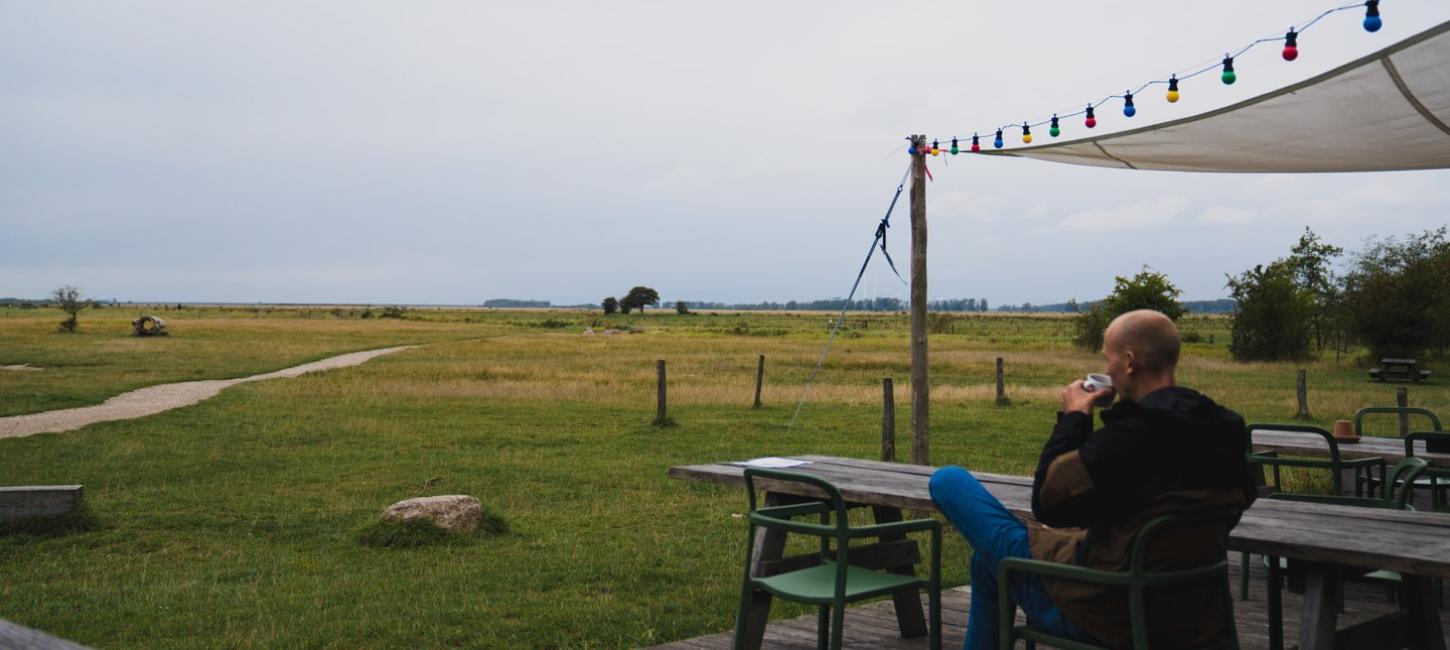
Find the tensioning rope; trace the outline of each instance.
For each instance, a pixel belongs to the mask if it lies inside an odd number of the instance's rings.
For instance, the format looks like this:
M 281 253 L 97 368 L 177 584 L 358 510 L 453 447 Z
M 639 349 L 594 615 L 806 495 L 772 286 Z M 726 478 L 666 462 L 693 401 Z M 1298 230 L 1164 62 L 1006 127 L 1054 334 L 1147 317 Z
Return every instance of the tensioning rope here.
M 791 430 L 806 400 L 811 387 L 822 368 L 833 341 L 843 323 L 848 309 L 879 243 L 879 247 L 896 277 L 905 284 L 887 250 L 886 243 L 886 233 L 890 225 L 889 219 L 910 174 L 910 164 L 901 179 L 885 214 L 878 226 L 866 257 L 833 325 L 817 363 L 807 381 L 790 422 L 787 427 L 787 431 Z

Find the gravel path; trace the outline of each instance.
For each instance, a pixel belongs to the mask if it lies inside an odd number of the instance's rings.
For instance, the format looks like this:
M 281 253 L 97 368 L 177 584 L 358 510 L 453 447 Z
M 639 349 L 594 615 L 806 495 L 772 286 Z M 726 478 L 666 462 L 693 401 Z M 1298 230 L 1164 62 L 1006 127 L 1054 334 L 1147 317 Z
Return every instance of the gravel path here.
M 143 417 L 168 410 L 192 405 L 215 396 L 223 389 L 237 384 L 271 379 L 296 377 L 306 373 L 358 365 L 379 356 L 410 348 L 416 346 L 399 346 L 345 354 L 273 372 L 234 379 L 181 382 L 147 387 L 112 397 L 100 405 L 5 417 L 0 417 L 0 438 L 22 437 L 41 433 L 69 431 L 94 423 Z

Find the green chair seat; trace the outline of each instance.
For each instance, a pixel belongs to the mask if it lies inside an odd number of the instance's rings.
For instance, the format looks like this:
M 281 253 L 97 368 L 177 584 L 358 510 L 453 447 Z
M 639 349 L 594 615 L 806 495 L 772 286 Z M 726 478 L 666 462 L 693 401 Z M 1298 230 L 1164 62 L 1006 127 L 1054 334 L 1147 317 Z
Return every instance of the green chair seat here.
M 778 596 L 797 601 L 818 604 L 828 604 L 834 600 L 837 568 L 835 561 L 828 561 L 816 566 L 756 580 L 758 586 Z M 914 587 L 926 587 L 928 581 L 914 576 L 899 575 L 848 565 L 846 571 L 846 583 L 845 596 L 846 600 L 857 600 L 891 593 Z

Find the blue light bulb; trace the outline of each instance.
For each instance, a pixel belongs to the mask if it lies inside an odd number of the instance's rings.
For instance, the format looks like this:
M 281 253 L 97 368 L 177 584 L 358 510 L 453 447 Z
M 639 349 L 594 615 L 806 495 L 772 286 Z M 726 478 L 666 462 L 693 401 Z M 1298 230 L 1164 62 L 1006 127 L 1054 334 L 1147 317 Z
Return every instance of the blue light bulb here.
M 1378 0 L 1368 0 L 1365 2 L 1366 10 L 1366 15 L 1363 22 L 1364 29 L 1369 32 L 1377 32 L 1382 26 L 1382 20 L 1379 13 L 1378 6 Z
M 1132 93 L 1130 92 L 1125 92 L 1125 103 L 1123 109 L 1124 116 L 1131 118 L 1136 114 L 1136 109 L 1134 105 Z
M 997 129 L 994 141 L 994 147 L 999 149 L 1003 147 L 1004 143 L 1001 129 Z

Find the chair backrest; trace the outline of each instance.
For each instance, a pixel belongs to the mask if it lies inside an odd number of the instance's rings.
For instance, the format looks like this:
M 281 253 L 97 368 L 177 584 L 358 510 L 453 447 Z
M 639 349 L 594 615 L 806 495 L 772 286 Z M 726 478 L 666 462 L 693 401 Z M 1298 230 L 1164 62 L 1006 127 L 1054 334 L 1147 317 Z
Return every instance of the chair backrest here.
M 1230 507 L 1191 513 L 1171 514 L 1157 517 L 1147 522 L 1139 531 L 1134 540 L 1129 567 L 1128 586 L 1130 615 L 1135 622 L 1133 626 L 1134 648 L 1148 648 L 1147 617 L 1147 600 L 1145 588 L 1212 580 L 1218 580 L 1223 589 L 1226 609 L 1225 633 L 1230 637 L 1237 637 L 1233 618 L 1231 598 L 1228 594 L 1228 566 L 1224 555 L 1218 555 L 1217 560 L 1202 566 L 1176 570 L 1148 571 L 1147 564 L 1151 547 L 1160 535 L 1176 528 L 1218 521 L 1224 522 L 1222 533 L 1225 548 L 1229 531 L 1237 522 L 1241 514 L 1241 509 Z
M 1426 452 L 1446 453 L 1442 450 L 1450 449 L 1450 432 L 1438 431 L 1418 431 L 1406 434 L 1403 439 L 1405 443 L 1405 453 L 1406 457 L 1416 456 L 1415 441 L 1425 441 Z
M 1362 497 L 1337 495 L 1320 495 L 1281 493 L 1269 494 L 1268 498 L 1280 500 L 1403 510 L 1412 509 L 1409 500 L 1413 493 L 1413 482 L 1428 468 L 1428 464 L 1423 458 L 1407 457 L 1390 470 L 1385 482 L 1384 495 L 1380 497 Z
M 849 523 L 846 504 L 838 488 L 824 479 L 809 473 L 785 470 L 747 467 L 744 471 L 749 501 L 749 512 L 755 516 L 757 509 L 757 492 L 755 481 L 757 477 L 774 481 L 809 485 L 824 493 L 830 504 L 831 510 L 834 514 L 834 526 L 837 533 L 849 533 Z
M 1300 424 L 1256 423 L 1245 426 L 1250 436 L 1251 444 L 1253 434 L 1256 430 L 1267 431 L 1280 431 L 1297 432 L 1318 434 L 1324 438 L 1329 451 L 1330 460 L 1335 464 L 1339 464 L 1341 459 L 1338 442 L 1330 431 L 1317 426 Z
M 1387 407 L 1365 407 L 1357 410 L 1353 417 L 1353 428 L 1356 435 L 1364 435 L 1363 422 L 1364 416 L 1372 414 L 1419 415 L 1428 418 L 1434 431 L 1443 431 L 1442 423 L 1435 414 L 1427 409 L 1416 407 L 1401 407 L 1397 406 Z

